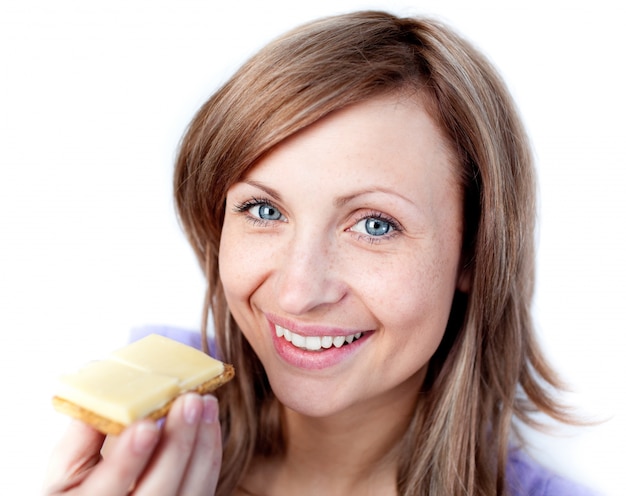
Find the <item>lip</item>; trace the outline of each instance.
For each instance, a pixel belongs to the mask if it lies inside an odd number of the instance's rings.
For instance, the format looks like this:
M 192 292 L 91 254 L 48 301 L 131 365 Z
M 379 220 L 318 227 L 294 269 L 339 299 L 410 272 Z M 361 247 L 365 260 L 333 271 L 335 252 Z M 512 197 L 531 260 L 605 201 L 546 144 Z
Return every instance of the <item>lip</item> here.
M 303 325 L 272 315 L 266 315 L 275 351 L 282 360 L 290 365 L 301 369 L 318 370 L 335 366 L 349 359 L 360 350 L 368 339 L 373 333 L 369 331 L 347 329 L 331 326 Z M 332 347 L 323 351 L 309 351 L 296 347 L 284 339 L 276 336 L 276 325 L 286 328 L 304 336 L 345 336 L 359 332 L 363 333 L 361 337 L 350 344 L 338 348 Z
M 345 336 L 359 332 L 366 332 L 369 330 L 343 328 L 335 326 L 329 326 L 302 324 L 278 316 L 267 313 L 265 315 L 267 320 L 271 326 L 273 331 L 275 331 L 275 325 L 288 329 L 304 336 L 311 336 L 320 337 L 328 335 L 331 336 Z

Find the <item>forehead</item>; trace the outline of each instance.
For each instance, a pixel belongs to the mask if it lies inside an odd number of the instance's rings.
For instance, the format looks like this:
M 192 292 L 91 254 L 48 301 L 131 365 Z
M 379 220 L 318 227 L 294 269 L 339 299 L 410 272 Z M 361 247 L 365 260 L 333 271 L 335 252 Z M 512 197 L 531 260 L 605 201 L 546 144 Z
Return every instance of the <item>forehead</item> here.
M 274 147 L 246 173 L 245 178 L 263 171 L 273 164 L 300 164 L 304 161 L 313 170 L 317 170 L 324 158 L 337 160 L 331 172 L 335 179 L 348 179 L 353 182 L 368 173 L 410 173 L 417 163 L 422 165 L 422 173 L 439 173 L 456 177 L 458 160 L 449 139 L 438 124 L 439 119 L 432 117 L 432 104 L 430 98 L 404 92 L 385 95 L 367 100 L 333 112 L 284 140 Z M 351 162 L 354 167 L 344 167 L 340 165 Z

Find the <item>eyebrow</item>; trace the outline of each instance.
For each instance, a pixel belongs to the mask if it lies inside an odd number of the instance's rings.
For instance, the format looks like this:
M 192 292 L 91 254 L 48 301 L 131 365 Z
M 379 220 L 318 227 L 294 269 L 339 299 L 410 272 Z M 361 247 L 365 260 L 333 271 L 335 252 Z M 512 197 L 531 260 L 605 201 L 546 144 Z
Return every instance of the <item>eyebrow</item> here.
M 403 195 L 392 189 L 384 187 L 379 187 L 377 188 L 366 188 L 355 192 L 348 195 L 342 196 L 334 200 L 335 206 L 340 207 L 344 206 L 358 197 L 370 194 L 382 193 L 395 196 L 416 207 L 418 205 L 411 199 Z M 253 180 L 244 180 L 243 182 L 261 190 L 278 201 L 281 201 L 281 196 L 278 191 L 264 184 L 264 183 Z
M 345 205 L 357 198 L 364 195 L 382 193 L 390 195 L 395 196 L 407 202 L 416 207 L 417 207 L 416 203 L 411 199 L 403 195 L 392 189 L 384 187 L 378 187 L 376 188 L 367 188 L 360 190 L 356 191 L 355 193 L 337 198 L 334 202 L 336 206 L 340 207 Z
M 261 190 L 278 201 L 281 201 L 281 195 L 274 189 L 260 182 L 253 180 L 244 180 L 243 183 L 250 185 Z

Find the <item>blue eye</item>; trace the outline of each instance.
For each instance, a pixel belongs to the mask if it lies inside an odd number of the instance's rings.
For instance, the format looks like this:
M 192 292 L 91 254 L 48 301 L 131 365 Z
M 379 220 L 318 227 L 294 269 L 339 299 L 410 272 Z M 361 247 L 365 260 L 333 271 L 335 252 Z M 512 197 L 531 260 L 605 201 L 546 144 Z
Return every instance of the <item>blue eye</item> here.
M 387 222 L 383 220 L 374 218 L 365 219 L 365 229 L 367 233 L 373 236 L 382 236 L 388 233 L 393 227 Z
M 361 220 L 354 226 L 352 230 L 374 237 L 383 237 L 396 230 L 396 226 L 392 222 L 379 217 L 374 217 L 370 216 Z
M 266 203 L 261 203 L 250 208 L 251 215 L 255 215 L 262 220 L 281 220 L 282 214 L 278 209 L 271 205 Z
M 276 208 L 273 204 L 266 200 L 254 198 L 243 203 L 234 205 L 234 211 L 238 213 L 247 213 L 248 220 L 258 223 L 270 223 L 276 221 L 286 222 L 287 220 L 280 210 Z

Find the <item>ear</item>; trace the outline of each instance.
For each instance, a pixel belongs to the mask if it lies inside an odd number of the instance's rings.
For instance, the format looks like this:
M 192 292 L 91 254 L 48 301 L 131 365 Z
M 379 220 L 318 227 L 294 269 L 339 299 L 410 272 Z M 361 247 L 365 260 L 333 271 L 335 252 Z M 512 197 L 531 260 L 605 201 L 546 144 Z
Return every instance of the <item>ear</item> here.
M 465 294 L 469 293 L 471 286 L 473 270 L 470 266 L 460 266 L 457 281 L 457 290 Z

